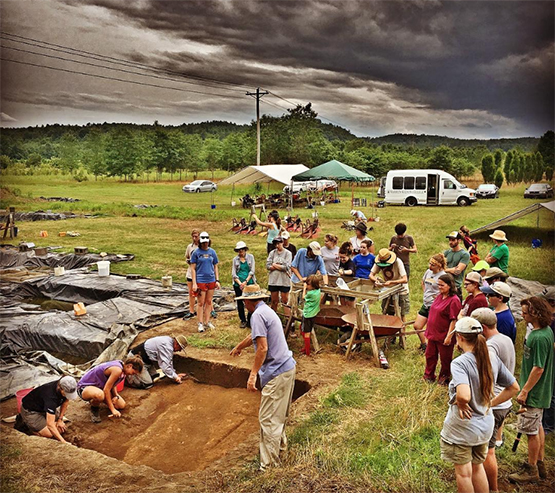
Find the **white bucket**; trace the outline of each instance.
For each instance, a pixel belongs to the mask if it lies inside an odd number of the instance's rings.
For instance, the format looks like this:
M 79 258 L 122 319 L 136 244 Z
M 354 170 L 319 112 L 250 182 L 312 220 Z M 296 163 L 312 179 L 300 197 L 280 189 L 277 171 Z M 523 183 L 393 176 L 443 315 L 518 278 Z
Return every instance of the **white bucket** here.
M 325 206 L 326 202 L 324 201 L 322 201 L 320 202 L 321 206 Z
M 97 262 L 98 270 L 98 276 L 101 277 L 106 277 L 110 275 L 110 261 L 99 261 Z
M 172 276 L 164 276 L 161 278 L 162 286 L 162 287 L 167 288 L 171 288 L 172 286 Z
M 231 206 L 234 207 L 235 207 L 237 203 L 235 202 L 237 201 L 231 201 Z
M 65 274 L 65 267 L 61 266 L 54 268 L 54 272 L 55 276 L 61 276 Z

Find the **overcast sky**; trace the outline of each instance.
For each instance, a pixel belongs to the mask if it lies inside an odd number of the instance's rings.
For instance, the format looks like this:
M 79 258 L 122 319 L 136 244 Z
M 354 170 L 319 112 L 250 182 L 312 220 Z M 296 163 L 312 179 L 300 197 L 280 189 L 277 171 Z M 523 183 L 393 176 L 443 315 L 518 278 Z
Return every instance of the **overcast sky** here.
M 293 104 L 310 102 L 323 121 L 331 120 L 360 136 L 377 136 L 392 133 L 423 133 L 465 138 L 539 136 L 554 126 L 554 1 L 481 1 L 267 0 L 2 0 L 2 126 L 24 126 L 57 123 L 120 122 L 177 124 L 218 119 L 248 124 L 255 116 L 255 99 L 244 94 L 259 87 L 272 93 L 262 97 L 261 112 L 278 116 Z M 165 70 L 147 77 L 120 71 L 146 73 L 138 64 Z M 95 59 L 79 57 L 74 50 L 82 50 L 103 56 Z M 106 57 L 133 62 L 134 66 L 108 63 Z M 101 78 L 49 69 L 44 66 L 105 77 Z M 7 59 L 35 65 L 17 64 Z M 134 84 L 108 78 L 138 82 Z M 195 78 L 180 78 L 178 73 Z

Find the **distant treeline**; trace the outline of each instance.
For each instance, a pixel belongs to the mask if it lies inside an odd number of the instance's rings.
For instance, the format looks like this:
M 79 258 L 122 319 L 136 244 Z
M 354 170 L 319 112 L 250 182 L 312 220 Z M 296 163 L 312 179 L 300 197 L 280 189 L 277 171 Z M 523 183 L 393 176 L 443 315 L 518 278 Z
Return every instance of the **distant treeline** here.
M 51 125 L 23 128 L 3 129 L 0 150 L 0 167 L 5 173 L 28 174 L 72 173 L 77 180 L 86 179 L 88 174 L 96 176 L 117 176 L 127 179 L 146 173 L 159 172 L 180 173 L 185 170 L 196 175 L 199 171 L 220 169 L 231 172 L 256 163 L 256 122 L 242 126 L 222 120 L 177 126 L 120 124 L 108 123 L 79 126 Z M 438 136 L 398 134 L 375 138 L 359 138 L 344 128 L 321 122 L 309 104 L 305 106 L 299 106 L 278 117 L 264 115 L 261 119 L 261 164 L 304 164 L 310 167 L 335 159 L 379 177 L 391 169 L 414 168 L 430 168 L 443 169 L 458 177 L 470 176 L 478 169 L 485 171 L 484 179 L 491 182 L 499 170 L 509 172 L 513 166 L 512 182 L 538 178 L 540 170 L 551 180 L 553 167 L 553 131 L 547 132 L 541 139 L 531 138 L 484 140 L 464 140 Z M 511 154 L 509 167 L 505 167 L 507 152 Z M 493 161 L 494 171 L 491 177 L 489 155 Z

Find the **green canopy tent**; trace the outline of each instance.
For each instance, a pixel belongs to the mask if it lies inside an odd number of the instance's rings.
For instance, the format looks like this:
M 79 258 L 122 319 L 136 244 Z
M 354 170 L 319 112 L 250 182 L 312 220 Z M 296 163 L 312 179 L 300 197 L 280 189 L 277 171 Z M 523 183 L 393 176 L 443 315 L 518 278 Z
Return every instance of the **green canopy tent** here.
M 291 181 L 314 181 L 326 179 L 330 180 L 351 182 L 352 198 L 351 206 L 353 206 L 354 194 L 353 186 L 355 182 L 375 182 L 375 177 L 352 167 L 344 164 L 336 160 L 332 160 L 296 175 L 292 176 Z

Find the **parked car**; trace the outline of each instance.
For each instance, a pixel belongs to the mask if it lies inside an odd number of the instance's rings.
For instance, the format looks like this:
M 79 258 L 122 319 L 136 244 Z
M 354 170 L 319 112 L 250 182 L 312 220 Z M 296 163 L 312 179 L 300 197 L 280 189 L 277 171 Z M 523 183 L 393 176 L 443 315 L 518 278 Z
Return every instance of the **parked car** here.
M 499 188 L 494 184 L 480 184 L 476 190 L 476 197 L 485 199 L 490 198 L 499 198 Z
M 315 184 L 314 190 L 315 189 L 321 191 L 325 190 L 326 191 L 332 191 L 337 189 L 338 187 L 337 183 L 333 180 L 318 180 Z
M 302 182 L 293 182 L 293 193 L 296 193 L 313 189 L 316 187 L 316 182 L 312 181 L 306 181 Z M 290 192 L 290 185 L 286 185 L 283 189 L 283 192 L 288 193 Z
M 190 193 L 211 192 L 217 190 L 217 185 L 211 181 L 205 180 L 196 180 L 191 183 L 183 186 L 182 191 Z
M 549 184 L 541 183 L 539 184 L 533 184 L 528 187 L 524 193 L 524 198 L 553 198 L 554 194 L 552 187 Z

